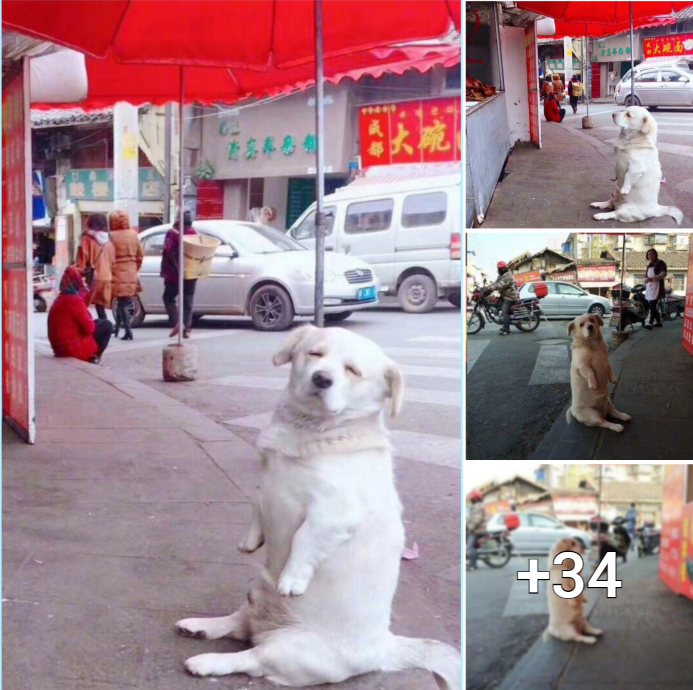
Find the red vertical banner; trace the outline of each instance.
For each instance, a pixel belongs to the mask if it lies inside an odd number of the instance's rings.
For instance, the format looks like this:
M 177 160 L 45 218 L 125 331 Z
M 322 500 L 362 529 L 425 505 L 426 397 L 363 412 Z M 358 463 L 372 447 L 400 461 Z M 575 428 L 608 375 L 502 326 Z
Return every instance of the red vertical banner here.
M 530 141 L 534 143 L 537 147 L 541 149 L 541 125 L 539 113 L 539 88 L 536 25 L 536 21 L 525 29 L 526 62 L 528 93 L 529 122 L 530 132 Z
M 29 108 L 29 76 L 28 63 L 23 61 L 18 75 L 3 85 L 2 96 L 2 303 L 3 377 L 2 404 L 4 421 L 18 432 L 23 439 L 30 443 L 35 442 L 34 399 L 34 365 L 32 332 L 33 292 L 29 289 L 32 282 L 32 259 L 31 154 Z
M 365 167 L 376 165 L 389 165 L 392 161 L 392 154 L 390 122 L 397 106 L 393 104 L 380 104 L 382 105 L 365 106 L 360 109 L 360 133 L 362 164 Z
M 682 513 L 682 530 L 681 553 L 680 582 L 680 593 L 690 599 L 693 599 L 693 502 L 684 506 Z
M 223 182 L 216 180 L 199 180 L 197 186 L 197 199 L 196 218 L 201 220 L 224 219 L 224 195 Z
M 687 465 L 664 465 L 662 525 L 659 565 L 659 576 L 676 594 L 680 593 L 680 576 L 682 533 L 683 523 L 682 513 L 684 505 L 685 482 Z
M 693 356 L 693 234 L 691 234 L 691 240 L 689 248 L 688 268 L 687 275 L 686 290 L 684 308 L 682 343 L 683 347 Z

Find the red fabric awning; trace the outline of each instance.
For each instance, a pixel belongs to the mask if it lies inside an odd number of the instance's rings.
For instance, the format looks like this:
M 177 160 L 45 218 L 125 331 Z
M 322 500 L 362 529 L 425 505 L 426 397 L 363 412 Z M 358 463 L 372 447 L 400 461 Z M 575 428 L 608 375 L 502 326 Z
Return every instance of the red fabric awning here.
M 174 64 L 265 70 L 272 67 L 283 69 L 314 62 L 314 0 L 103 0 L 88 2 L 81 0 L 2 0 L 2 27 L 71 48 L 93 57 L 104 58 L 110 55 L 120 63 Z M 326 58 L 350 55 L 356 52 L 399 43 L 442 37 L 447 34 L 452 23 L 459 31 L 461 24 L 461 0 L 323 0 L 324 54 Z
M 111 106 L 120 101 L 126 101 L 138 106 L 147 103 L 157 105 L 180 99 L 180 67 L 172 65 L 126 65 L 115 62 L 112 58 L 103 60 L 86 57 L 88 88 L 88 98 L 80 103 L 51 104 L 32 104 L 33 108 L 80 108 L 90 110 Z M 305 65 L 286 70 L 270 70 L 264 73 L 250 70 L 191 67 L 186 68 L 186 102 L 211 103 L 233 103 L 247 98 L 273 96 L 307 88 L 314 85 L 314 69 L 312 65 Z M 366 75 L 378 77 L 386 73 L 401 74 L 410 69 L 425 72 L 437 65 L 451 67 L 461 62 L 461 51 L 458 45 L 417 45 L 376 49 L 351 55 L 331 58 L 325 61 L 325 79 L 331 83 L 338 83 L 347 78 L 357 80 Z
M 520 1 L 516 3 L 520 8 L 530 11 L 564 22 L 575 22 L 597 24 L 622 24 L 629 25 L 630 17 L 630 5 L 632 4 L 634 21 L 638 19 L 666 16 L 680 11 L 692 5 L 692 1 L 663 1 L 659 0 L 630 2 L 622 0 L 617 0 L 593 2 L 576 0 L 564 2 L 543 1 L 529 2 Z

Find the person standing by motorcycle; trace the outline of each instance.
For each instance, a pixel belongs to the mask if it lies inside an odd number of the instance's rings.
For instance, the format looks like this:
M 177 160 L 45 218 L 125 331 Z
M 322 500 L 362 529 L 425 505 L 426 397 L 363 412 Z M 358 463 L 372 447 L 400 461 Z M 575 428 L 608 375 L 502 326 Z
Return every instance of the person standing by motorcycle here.
M 467 570 L 478 570 L 477 562 L 478 556 L 477 539 L 487 532 L 487 518 L 486 511 L 483 505 L 483 495 L 478 491 L 473 491 L 468 495 L 472 506 L 466 522 L 467 544 L 467 553 L 469 561 Z
M 503 320 L 503 325 L 500 331 L 500 335 L 510 335 L 510 310 L 513 303 L 517 300 L 518 296 L 514 280 L 507 266 L 507 262 L 497 262 L 498 276 L 497 280 L 485 288 L 489 292 L 496 290 L 499 292 L 499 298 L 501 302 L 501 312 Z
M 625 517 L 626 523 L 626 528 L 631 538 L 631 550 L 636 550 L 637 535 L 636 531 L 637 513 L 635 503 L 631 503 Z
M 649 249 L 646 255 L 648 262 L 645 281 L 646 285 L 645 296 L 649 303 L 650 307 L 649 325 L 644 327 L 651 331 L 653 327 L 662 327 L 662 320 L 658 308 L 658 303 L 665 295 L 665 291 L 664 280 L 667 276 L 667 267 L 666 263 L 658 258 L 658 252 L 654 249 Z

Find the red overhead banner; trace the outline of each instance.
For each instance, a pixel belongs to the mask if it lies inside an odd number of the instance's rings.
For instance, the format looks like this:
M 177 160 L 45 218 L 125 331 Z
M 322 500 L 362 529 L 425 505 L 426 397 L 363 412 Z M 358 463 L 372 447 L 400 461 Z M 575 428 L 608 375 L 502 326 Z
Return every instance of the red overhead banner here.
M 687 287 L 684 307 L 682 345 L 693 356 L 693 242 L 690 242 L 687 278 Z
M 643 39 L 643 51 L 645 58 L 658 57 L 668 57 L 672 58 L 676 57 L 693 55 L 693 33 L 676 34 Z
M 617 265 L 586 266 L 577 266 L 577 273 L 578 281 L 593 282 L 599 282 L 612 283 L 616 281 L 617 277 Z
M 3 419 L 27 441 L 33 443 L 35 439 L 33 390 L 34 384 L 33 343 L 31 333 L 31 315 L 33 311 L 33 295 L 29 289 L 32 276 L 31 247 L 32 210 L 28 202 L 31 194 L 31 166 L 28 72 L 25 61 L 18 75 L 3 87 L 2 96 L 2 302 L 3 378 L 2 399 Z
M 360 148 L 363 167 L 397 164 L 451 162 L 461 160 L 461 104 L 459 96 L 364 106 L 359 108 Z

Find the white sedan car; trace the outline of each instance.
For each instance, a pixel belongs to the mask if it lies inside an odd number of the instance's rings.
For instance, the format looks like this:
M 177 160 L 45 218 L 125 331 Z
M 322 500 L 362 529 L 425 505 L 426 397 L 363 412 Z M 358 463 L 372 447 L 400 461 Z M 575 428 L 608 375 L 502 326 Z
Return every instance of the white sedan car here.
M 296 316 L 312 316 L 314 311 L 315 273 L 315 254 L 275 229 L 256 223 L 226 220 L 194 221 L 193 226 L 198 233 L 216 238 L 221 241 L 214 258 L 211 276 L 197 280 L 193 315 L 198 318 L 205 315 L 248 315 L 259 330 L 276 331 L 288 329 Z M 342 321 L 354 312 L 378 304 L 380 285 L 370 266 L 361 260 L 341 254 L 325 253 L 324 307 L 326 321 Z M 140 326 L 148 315 L 166 314 L 162 298 L 164 287 L 160 272 L 165 235 L 172 225 L 161 225 L 142 232 L 140 236 L 145 255 L 140 275 L 143 290 L 135 301 L 132 326 Z

